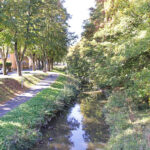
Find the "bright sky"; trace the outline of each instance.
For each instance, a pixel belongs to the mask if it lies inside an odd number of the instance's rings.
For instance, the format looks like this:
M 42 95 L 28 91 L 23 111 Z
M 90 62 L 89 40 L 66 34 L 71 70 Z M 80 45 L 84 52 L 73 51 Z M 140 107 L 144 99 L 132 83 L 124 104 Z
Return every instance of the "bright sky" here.
M 95 5 L 95 0 L 66 0 L 66 2 L 64 4 L 65 8 L 67 8 L 68 13 L 71 14 L 72 18 L 71 20 L 70 18 L 69 25 L 71 26 L 70 31 L 73 32 L 75 32 L 80 38 L 81 32 L 82 34 L 83 28 L 82 30 L 83 21 L 89 18 L 89 8 L 94 7 Z

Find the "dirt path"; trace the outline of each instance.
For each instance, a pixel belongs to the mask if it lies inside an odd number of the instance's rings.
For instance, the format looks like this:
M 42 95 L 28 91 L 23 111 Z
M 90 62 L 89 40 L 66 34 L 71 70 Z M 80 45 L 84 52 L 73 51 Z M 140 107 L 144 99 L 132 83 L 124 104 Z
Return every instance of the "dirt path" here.
M 58 74 L 56 73 L 51 73 L 47 78 L 41 81 L 36 85 L 34 86 L 24 93 L 16 97 L 9 101 L 4 104 L 1 104 L 0 107 L 0 117 L 4 116 L 6 114 L 12 110 L 17 107 L 21 104 L 24 103 L 34 97 L 41 91 L 44 89 L 48 88 L 52 83 L 54 83 L 58 76 Z

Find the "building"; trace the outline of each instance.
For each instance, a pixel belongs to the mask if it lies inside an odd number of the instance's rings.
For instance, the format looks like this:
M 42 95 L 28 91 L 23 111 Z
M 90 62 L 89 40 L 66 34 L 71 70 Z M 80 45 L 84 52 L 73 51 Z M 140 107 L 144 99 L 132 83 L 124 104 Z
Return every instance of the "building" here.
M 16 58 L 15 60 L 15 55 L 13 52 L 12 54 L 8 54 L 7 62 L 11 62 L 12 64 L 11 68 L 12 70 L 16 70 L 17 69 Z M 22 68 L 25 69 L 29 69 L 31 66 L 30 62 L 31 62 L 30 58 L 26 56 L 25 56 L 22 62 Z M 0 62 L 2 62 L 1 55 L 0 57 Z

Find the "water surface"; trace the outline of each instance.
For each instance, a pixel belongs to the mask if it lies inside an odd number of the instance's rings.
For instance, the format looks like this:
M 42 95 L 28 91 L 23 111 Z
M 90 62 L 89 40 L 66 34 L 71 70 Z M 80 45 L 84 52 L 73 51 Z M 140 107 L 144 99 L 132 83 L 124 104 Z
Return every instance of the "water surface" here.
M 108 130 L 108 126 L 106 125 L 101 111 L 102 107 L 102 101 L 98 101 L 94 98 L 89 97 L 87 98 L 82 99 L 80 104 L 78 103 L 76 104 L 70 109 L 64 113 L 63 113 L 53 120 L 52 121 L 49 125 L 48 129 L 45 129 L 42 131 L 44 136 L 42 142 L 41 142 L 32 150 L 103 150 L 107 142 L 109 137 Z

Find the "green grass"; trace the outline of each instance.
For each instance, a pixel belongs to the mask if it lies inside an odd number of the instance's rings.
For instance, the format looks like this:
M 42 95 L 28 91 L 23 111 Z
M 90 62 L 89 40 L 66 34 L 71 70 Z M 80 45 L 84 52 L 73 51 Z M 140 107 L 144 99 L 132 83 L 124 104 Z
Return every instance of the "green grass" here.
M 31 148 L 35 142 L 36 143 L 39 139 L 41 135 L 41 134 L 39 130 L 42 126 L 46 125 L 51 118 L 55 116 L 58 111 L 63 110 L 65 103 L 67 104 L 70 103 L 71 99 L 73 96 L 75 94 L 70 85 L 69 86 L 68 90 L 63 90 L 67 80 L 68 80 L 68 77 L 64 75 L 60 75 L 54 84 L 53 84 L 48 88 L 40 92 L 37 96 L 33 98 L 29 101 L 21 105 L 0 119 L 0 150 L 21 150 Z
M 148 137 L 150 136 L 150 110 L 146 110 L 140 111 L 137 107 L 137 106 L 133 104 L 131 100 L 129 101 L 128 101 L 125 93 L 121 92 L 114 92 L 109 98 L 104 110 L 107 122 L 110 127 L 111 135 L 106 149 L 109 150 L 140 150 L 138 149 L 150 150 L 149 142 L 150 142 Z
M 66 71 L 66 67 L 62 66 L 58 67 L 60 66 L 55 66 L 53 70 L 52 69 L 53 72 L 62 73 L 62 74 Z
M 29 101 L 21 105 L 17 108 L 7 114 L 7 115 L 0 119 L 0 150 L 4 150 L 9 149 L 14 150 L 18 149 L 20 150 L 24 148 L 25 146 L 26 148 L 31 147 L 30 142 L 31 144 L 35 142 L 39 136 L 40 132 L 36 129 L 42 126 L 45 122 L 45 116 L 51 116 L 55 115 L 56 111 L 57 111 L 59 106 L 58 107 L 55 103 L 56 98 L 60 93 L 64 87 L 64 83 L 66 82 L 67 78 L 67 77 L 61 75 L 57 80 L 50 88 L 46 89 L 41 92 L 35 97 L 33 98 Z M 29 144 L 24 144 L 27 143 Z

